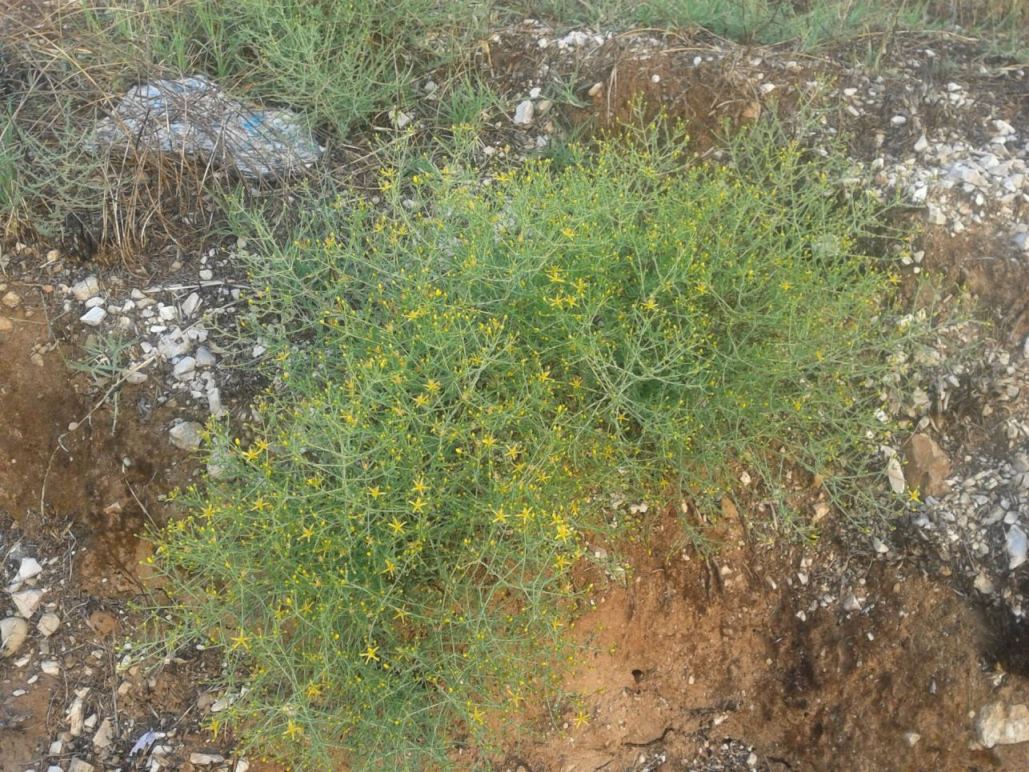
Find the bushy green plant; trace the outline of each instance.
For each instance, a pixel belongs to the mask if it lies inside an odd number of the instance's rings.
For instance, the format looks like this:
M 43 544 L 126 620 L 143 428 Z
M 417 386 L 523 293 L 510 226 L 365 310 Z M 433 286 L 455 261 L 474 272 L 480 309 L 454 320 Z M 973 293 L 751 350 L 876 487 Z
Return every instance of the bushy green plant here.
M 889 294 L 889 276 L 854 247 L 876 211 L 871 202 L 838 196 L 835 166 L 756 134 L 740 141 L 731 164 L 699 163 L 649 137 L 628 147 L 606 142 L 593 154 L 576 147 L 560 170 L 541 160 L 483 182 L 461 165 L 402 164 L 381 170 L 381 206 L 345 197 L 314 200 L 283 237 L 275 224 L 252 216 L 240 223 L 256 287 L 249 330 L 269 345 L 264 371 L 273 384 L 258 405 L 252 441 L 234 444 L 226 427 L 212 427 L 212 459 L 219 471 L 206 490 L 185 492 L 192 513 L 160 534 L 157 558 L 178 598 L 179 640 L 200 637 L 222 647 L 227 657 L 226 686 L 238 697 L 227 717 L 246 726 L 245 738 L 305 768 L 324 769 L 338 748 L 357 766 L 421 768 L 428 759 L 444 764 L 455 737 L 465 733 L 486 744 L 505 716 L 518 716 L 562 651 L 561 634 L 574 595 L 570 574 L 591 533 L 607 528 L 602 498 L 613 491 L 702 497 L 725 490 L 733 457 L 766 454 L 828 474 L 837 465 L 854 470 L 876 397 L 864 382 L 882 370 L 891 339 L 872 320 Z
M 225 84 L 239 83 L 252 97 L 301 110 L 316 123 L 329 128 L 336 137 L 345 137 L 351 127 L 402 101 L 415 63 L 425 66 L 436 56 L 448 56 L 441 44 L 461 38 L 461 31 L 476 21 L 476 6 L 423 0 L 361 0 L 357 2 L 308 2 L 304 0 L 238 0 L 228 3 L 212 3 L 201 0 L 174 0 L 170 2 L 147 1 L 86 4 L 91 25 L 111 47 L 130 51 L 126 58 L 138 67 L 142 63 L 176 73 L 206 72 Z M 100 52 L 100 57 L 110 59 L 111 54 Z
M 22 204 L 22 193 L 19 183 L 17 162 L 18 154 L 14 145 L 13 136 L 15 128 L 9 117 L 6 113 L 0 113 L 0 216 L 3 220 L 3 233 L 7 236 L 7 230 L 16 224 L 17 216 Z
M 69 239 L 68 214 L 87 224 L 95 240 L 118 246 L 129 259 L 147 243 L 146 229 L 166 237 L 182 214 L 198 220 L 194 209 L 220 180 L 202 161 L 135 148 L 133 152 L 97 153 L 88 144 L 89 128 L 109 113 L 128 87 L 153 79 L 205 72 L 235 98 L 298 110 L 328 144 L 347 141 L 353 130 L 363 128 L 378 115 L 406 102 L 412 77 L 460 55 L 460 44 L 480 22 L 479 5 L 425 0 L 341 2 L 266 2 L 262 0 L 216 3 L 193 0 L 117 0 L 62 9 L 61 24 L 41 35 L 9 40 L 4 61 L 11 73 L 0 118 L 0 209 L 10 227 L 28 226 L 52 238 Z M 442 118 L 481 121 L 478 106 L 490 103 L 489 88 L 468 78 L 465 85 L 442 84 Z

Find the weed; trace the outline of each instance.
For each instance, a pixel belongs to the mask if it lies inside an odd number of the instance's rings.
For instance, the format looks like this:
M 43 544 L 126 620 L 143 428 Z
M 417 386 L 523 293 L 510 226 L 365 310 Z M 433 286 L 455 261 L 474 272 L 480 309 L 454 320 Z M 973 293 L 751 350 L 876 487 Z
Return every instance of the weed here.
M 90 257 L 98 244 L 110 243 L 125 255 L 139 254 L 155 234 L 174 240 L 210 218 L 202 204 L 223 183 L 225 172 L 200 160 L 134 147 L 106 152 L 90 146 L 82 127 L 95 125 L 126 89 L 148 79 L 206 72 L 239 98 L 300 110 L 315 125 L 328 145 L 344 142 L 352 130 L 405 101 L 414 67 L 435 67 L 448 56 L 449 42 L 480 23 L 467 6 L 430 0 L 368 1 L 353 3 L 265 2 L 258 0 L 222 4 L 185 0 L 165 2 L 119 0 L 62 10 L 60 23 L 13 41 L 7 54 L 19 75 L 0 116 L 0 206 L 11 227 L 28 225 L 47 236 L 67 241 L 71 250 Z M 472 100 L 484 100 L 489 92 L 457 90 L 449 106 L 456 114 L 475 112 Z
M 456 10 L 449 5 L 423 0 L 312 3 L 293 0 L 271 3 L 253 0 L 225 4 L 180 0 L 170 3 L 122 3 L 91 5 L 91 25 L 107 39 L 139 51 L 138 58 L 181 73 L 204 71 L 223 83 L 242 82 L 253 97 L 303 111 L 338 137 L 345 137 L 352 127 L 367 120 L 374 113 L 403 102 L 414 64 L 429 55 L 424 44 L 425 35 L 463 28 L 471 19 L 456 25 Z
M 88 374 L 93 381 L 95 387 L 99 389 L 105 387 L 123 375 L 130 358 L 130 353 L 135 341 L 113 334 L 91 336 L 84 346 L 84 354 L 82 358 L 69 362 L 69 366 L 74 370 Z
M 491 110 L 498 102 L 498 97 L 489 86 L 480 80 L 469 76 L 465 76 L 455 79 L 445 87 L 445 92 L 439 103 L 438 119 L 445 128 L 464 127 L 465 130 L 476 133 L 481 129 Z
M 135 344 L 133 340 L 118 334 L 100 334 L 91 336 L 83 346 L 84 352 L 83 356 L 67 363 L 70 369 L 87 374 L 93 382 L 94 389 L 105 392 L 98 404 L 108 404 L 112 412 L 112 437 L 117 427 L 120 403 L 120 386 L 124 381 L 128 366 L 131 364 L 131 351 Z
M 574 594 L 569 569 L 585 555 L 588 536 L 606 528 L 601 496 L 618 489 L 661 498 L 674 490 L 706 506 L 731 484 L 729 461 L 774 452 L 770 468 L 787 463 L 868 482 L 860 464 L 874 439 L 875 384 L 894 339 L 868 320 L 882 312 L 890 277 L 853 247 L 877 211 L 871 200 L 837 197 L 833 161 L 807 161 L 797 146 L 775 149 L 761 133 L 739 140 L 731 166 L 689 162 L 678 144 L 665 148 L 648 133 L 626 149 L 603 143 L 594 155 L 579 146 L 560 171 L 541 160 L 481 184 L 472 168 L 399 159 L 379 174 L 384 210 L 328 189 L 288 224 L 237 211 L 237 226 L 255 250 L 248 260 L 259 293 L 248 323 L 269 344 L 269 390 L 260 401 L 251 445 L 235 445 L 225 427 L 212 426 L 210 442 L 222 472 L 207 490 L 183 493 L 191 514 L 158 535 L 157 561 L 181 603 L 171 609 L 180 623 L 171 641 L 203 640 L 224 649 L 227 687 L 237 698 L 227 718 L 246 727 L 247 740 L 307 768 L 326 768 L 334 751 L 348 751 L 351 764 L 411 768 L 445 763 L 453 736 L 466 733 L 486 749 L 500 740 L 499 723 L 520 716 L 532 694 L 549 692 Z
M 0 210 L 3 214 L 4 220 L 4 236 L 18 221 L 18 214 L 22 205 L 21 197 L 22 193 L 18 178 L 18 154 L 13 141 L 13 135 L 16 129 L 8 118 L 0 123 Z
M 643 25 L 662 27 L 683 27 L 699 25 L 719 35 L 736 40 L 767 44 L 791 42 L 807 49 L 868 35 L 882 36 L 887 41 L 900 30 L 925 30 L 956 23 L 964 25 L 981 36 L 986 44 L 997 52 L 1024 55 L 1027 44 L 1026 31 L 1027 11 L 1023 0 L 991 0 L 974 3 L 934 2 L 925 0 L 893 2 L 882 0 L 830 0 L 823 2 L 804 0 L 648 0 L 641 2 L 626 0 L 603 0 L 597 3 L 583 3 L 578 0 L 527 0 L 513 4 L 521 13 L 536 14 L 572 24 Z

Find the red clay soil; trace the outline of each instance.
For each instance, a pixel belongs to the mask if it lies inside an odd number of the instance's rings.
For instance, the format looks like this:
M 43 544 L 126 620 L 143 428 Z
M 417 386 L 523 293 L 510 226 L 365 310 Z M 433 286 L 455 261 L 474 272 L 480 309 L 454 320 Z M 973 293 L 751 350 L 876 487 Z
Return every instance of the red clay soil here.
M 755 769 L 946 770 L 1029 769 L 1029 745 L 984 750 L 974 743 L 974 714 L 985 704 L 999 699 L 1023 703 L 1028 693 L 1025 680 L 988 666 L 993 637 L 982 615 L 943 582 L 923 576 L 914 566 L 869 561 L 863 565 L 842 565 L 847 559 L 838 550 L 822 549 L 804 569 L 808 585 L 799 583 L 800 556 L 746 542 L 742 515 L 724 523 L 719 554 L 709 562 L 689 552 L 636 554 L 634 577 L 625 588 L 611 582 L 574 628 L 587 653 L 565 687 L 578 707 L 549 728 L 545 742 L 524 744 L 518 762 L 532 770 L 661 769 L 740 769 L 717 759 L 720 749 L 740 743 L 753 748 Z M 671 523 L 649 540 L 652 546 L 671 542 L 677 526 Z M 821 590 L 823 584 L 837 600 L 827 608 L 810 609 Z M 839 601 L 853 591 L 862 609 L 847 612 Z M 839 586 L 843 575 L 856 578 L 852 588 Z M 716 765 L 703 766 L 703 758 L 713 752 Z

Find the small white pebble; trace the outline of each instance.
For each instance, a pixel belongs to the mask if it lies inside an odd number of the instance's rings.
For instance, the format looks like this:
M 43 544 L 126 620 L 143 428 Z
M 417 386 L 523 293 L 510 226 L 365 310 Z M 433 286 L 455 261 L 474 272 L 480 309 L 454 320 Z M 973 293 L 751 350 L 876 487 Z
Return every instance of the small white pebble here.
M 87 325 L 95 327 L 100 325 L 107 316 L 106 310 L 98 306 L 89 310 L 87 313 L 80 317 L 80 321 Z

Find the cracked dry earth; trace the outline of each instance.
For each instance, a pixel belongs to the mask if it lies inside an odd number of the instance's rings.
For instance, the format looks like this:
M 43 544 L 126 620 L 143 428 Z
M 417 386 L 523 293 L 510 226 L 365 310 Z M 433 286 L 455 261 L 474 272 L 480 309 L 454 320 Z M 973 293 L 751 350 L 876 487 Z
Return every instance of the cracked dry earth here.
M 692 122 L 699 149 L 716 152 L 722 119 L 740 124 L 807 99 L 822 100 L 826 139 L 851 126 L 854 173 L 887 195 L 897 190 L 925 233 L 902 259 L 904 278 L 925 314 L 945 315 L 963 294 L 980 322 L 942 326 L 936 345 L 897 366 L 906 378 L 884 386 L 884 401 L 905 428 L 882 462 L 926 494 L 889 532 L 865 537 L 829 523 L 818 546 L 783 548 L 758 527 L 772 505 L 746 474 L 708 532 L 717 549 L 708 555 L 678 545 L 674 513 L 657 502 L 619 503 L 626 515 L 646 516 L 646 539 L 627 548 L 628 574 L 582 569 L 597 591 L 571 630 L 583 647 L 558 704 L 526 716 L 526 730 L 501 759 L 457 752 L 456 764 L 512 770 L 975 770 L 1029 769 L 1029 638 L 1023 616 L 1029 566 L 1019 561 L 1019 530 L 1029 529 L 1023 460 L 1029 443 L 1028 256 L 1025 246 L 1026 73 L 1010 63 L 984 61 L 970 47 L 941 38 L 905 40 L 878 75 L 839 62 L 709 40 L 554 31 L 533 21 L 496 34 L 478 64 L 511 104 L 478 148 L 483 164 L 545 146 L 570 123 L 614 124 L 638 95 Z M 261 346 L 234 354 L 198 337 L 161 350 L 167 331 L 195 329 L 204 309 L 229 309 L 246 287 L 211 274 L 211 266 L 232 276 L 231 253 L 153 260 L 146 276 L 66 258 L 39 244 L 4 251 L 0 315 L 0 617 L 4 620 L 0 683 L 0 771 L 278 769 L 234 754 L 233 737 L 212 738 L 201 729 L 224 698 L 206 686 L 219 668 L 215 652 L 181 652 L 179 657 L 137 663 L 126 644 L 140 618 L 131 605 L 159 586 L 139 561 L 150 553 L 144 528 L 172 516 L 160 499 L 169 489 L 196 479 L 201 467 L 175 429 L 218 412 L 243 420 L 247 387 L 223 362 L 247 365 Z M 135 363 L 147 362 L 146 377 L 125 382 L 116 402 L 99 400 L 105 391 L 68 367 L 97 328 L 85 319 L 93 308 L 106 309 L 97 325 L 136 335 Z M 817 520 L 830 513 L 824 494 L 813 479 L 793 481 Z M 585 108 L 545 105 L 556 84 L 573 78 Z M 926 273 L 938 278 L 928 289 L 914 281 Z M 947 71 L 931 63 L 945 55 Z

